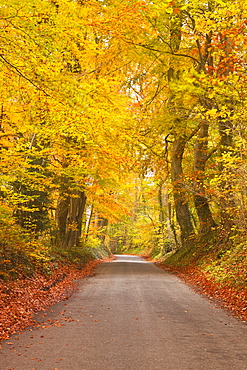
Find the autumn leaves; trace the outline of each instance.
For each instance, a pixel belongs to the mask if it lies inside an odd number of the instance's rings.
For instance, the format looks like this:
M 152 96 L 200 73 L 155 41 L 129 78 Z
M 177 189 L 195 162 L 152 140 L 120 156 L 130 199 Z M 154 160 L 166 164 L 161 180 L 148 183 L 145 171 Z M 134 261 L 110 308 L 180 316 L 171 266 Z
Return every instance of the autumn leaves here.
M 159 244 L 162 250 L 167 243 L 173 246 L 189 243 L 199 235 L 199 239 L 212 232 L 220 224 L 222 234 L 245 228 L 244 214 L 245 192 L 239 183 L 244 172 L 246 103 L 245 58 L 246 6 L 238 1 L 233 3 L 218 1 L 202 4 L 196 0 L 188 2 L 175 1 L 171 2 L 155 1 L 149 4 L 141 1 L 111 2 L 72 2 L 68 0 L 42 3 L 30 0 L 21 6 L 14 0 L 0 6 L 2 35 L 0 59 L 2 84 L 0 89 L 1 103 L 1 190 L 2 202 L 22 228 L 40 238 L 49 239 L 49 243 L 71 248 L 83 244 L 92 237 L 91 243 L 97 245 L 97 239 L 110 246 L 110 240 L 125 240 L 125 244 Z M 137 231 L 143 228 L 153 235 L 149 240 Z M 117 227 L 108 225 L 121 220 Z

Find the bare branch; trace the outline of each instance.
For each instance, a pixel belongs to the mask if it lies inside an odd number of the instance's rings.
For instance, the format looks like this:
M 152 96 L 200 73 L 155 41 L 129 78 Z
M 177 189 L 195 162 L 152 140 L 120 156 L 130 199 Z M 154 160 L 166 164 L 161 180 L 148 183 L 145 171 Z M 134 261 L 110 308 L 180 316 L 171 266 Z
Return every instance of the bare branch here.
M 22 73 L 19 68 L 18 68 L 12 64 L 1 54 L 0 55 L 0 60 L 3 64 L 7 64 L 9 66 L 20 76 L 29 82 L 35 87 L 39 90 L 43 92 L 46 96 L 50 96 L 45 90 L 40 87 L 29 78 Z
M 124 40 L 124 42 L 137 46 L 142 47 L 149 50 L 157 52 L 161 54 L 166 54 L 175 56 L 184 57 L 191 59 L 196 62 L 196 63 L 200 65 L 202 63 L 192 56 L 186 54 L 180 53 L 175 53 L 171 51 L 172 52 L 157 49 L 147 45 L 138 43 L 135 43 L 131 41 Z

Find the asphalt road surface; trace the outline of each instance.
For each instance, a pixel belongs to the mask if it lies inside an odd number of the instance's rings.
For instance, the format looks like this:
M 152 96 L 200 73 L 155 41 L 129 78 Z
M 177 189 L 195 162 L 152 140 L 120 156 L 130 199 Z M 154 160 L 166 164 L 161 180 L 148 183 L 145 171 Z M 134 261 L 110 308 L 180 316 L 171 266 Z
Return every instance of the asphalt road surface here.
M 99 265 L 96 271 L 96 276 L 81 280 L 78 291 L 67 301 L 58 303 L 46 312 L 46 318 L 39 313 L 36 318 L 42 325 L 38 328 L 29 329 L 18 335 L 14 335 L 3 343 L 0 355 L 0 370 L 7 370 L 146 370 L 188 370 L 247 369 L 247 324 L 231 317 L 217 306 L 195 292 L 175 276 L 136 256 L 117 256 L 116 260 Z

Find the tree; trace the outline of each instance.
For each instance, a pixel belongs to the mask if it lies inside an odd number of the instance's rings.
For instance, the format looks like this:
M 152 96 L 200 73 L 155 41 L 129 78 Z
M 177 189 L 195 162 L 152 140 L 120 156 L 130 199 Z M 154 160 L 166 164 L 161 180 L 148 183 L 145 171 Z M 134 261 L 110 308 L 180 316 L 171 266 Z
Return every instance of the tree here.
M 126 102 L 120 90 L 121 76 L 116 71 L 107 76 L 109 70 L 102 67 L 100 59 L 108 55 L 107 42 L 89 21 L 95 13 L 104 7 L 97 2 L 89 4 L 82 4 L 69 1 L 61 2 L 49 2 L 45 5 L 33 0 L 27 1 L 23 7 L 13 0 L 1 8 L 4 32 L 7 38 L 3 40 L 1 57 L 2 67 L 1 73 L 3 78 L 8 77 L 8 84 L 1 86 L 2 110 L 3 171 L 9 174 L 3 180 L 3 187 L 8 199 L 11 191 L 14 206 L 19 203 L 17 212 L 23 225 L 26 217 L 35 218 L 35 212 L 42 213 L 38 206 L 41 183 L 45 184 L 45 188 L 49 198 L 54 200 L 50 210 L 58 206 L 57 215 L 59 240 L 71 247 L 79 243 L 81 231 L 81 217 L 85 208 L 87 193 L 90 201 L 91 183 L 96 181 L 98 185 L 107 189 L 106 172 L 114 177 L 118 176 L 120 166 L 124 167 L 125 159 L 121 156 L 125 144 L 117 145 L 116 141 L 121 135 L 125 137 L 123 120 L 126 115 Z M 46 175 L 39 162 L 46 158 Z M 8 160 L 10 155 L 15 156 L 18 162 L 11 164 Z M 30 180 L 37 185 L 37 189 L 30 190 Z M 28 145 L 35 138 L 36 145 Z M 22 170 L 16 173 L 16 167 Z
M 245 6 L 237 1 L 233 4 L 228 2 L 212 1 L 202 4 L 195 1 L 166 4 L 156 1 L 151 4 L 145 14 L 146 18 L 153 29 L 153 33 L 141 34 L 142 40 L 133 34 L 131 41 L 125 35 L 125 42 L 131 44 L 132 48 L 142 55 L 143 64 L 139 62 L 137 71 L 133 76 L 132 88 L 145 114 L 149 113 L 152 124 L 150 131 L 147 122 L 145 131 L 152 135 L 159 130 L 153 124 L 155 115 L 161 117 L 155 121 L 164 119 L 163 128 L 160 132 L 160 137 L 173 136 L 173 150 L 171 155 L 175 202 L 177 217 L 182 233 L 182 240 L 188 240 L 188 235 L 193 234 L 193 227 L 189 207 L 192 193 L 199 225 L 198 230 L 202 239 L 217 227 L 212 212 L 212 205 L 218 202 L 221 212 L 215 216 L 220 219 L 223 231 L 229 232 L 234 224 L 233 215 L 237 210 L 231 177 L 231 172 L 236 173 L 231 157 L 235 157 L 234 143 L 237 139 L 233 128 L 238 126 L 237 118 L 244 105 L 243 93 L 240 98 L 239 92 L 243 92 L 242 81 L 233 93 L 231 87 L 244 78 L 243 70 L 244 60 L 243 46 L 245 42 L 241 35 L 247 31 L 244 17 Z M 209 167 L 208 162 L 215 163 L 218 159 L 221 164 L 212 175 L 215 179 L 220 178 L 217 196 L 212 197 L 213 191 L 210 180 L 206 175 Z M 187 174 L 183 172 L 182 165 L 184 154 L 191 145 L 194 145 L 194 160 L 190 161 L 191 170 Z M 215 130 L 214 123 L 218 125 L 218 134 Z M 148 147 L 154 152 L 155 144 Z M 192 180 L 192 184 L 188 184 L 188 178 Z M 239 11 L 234 10 L 240 5 Z M 197 139 L 193 138 L 197 132 Z
M 165 2 L 158 0 L 152 2 L 134 1 L 50 1 L 46 3 L 30 0 L 21 5 L 15 0 L 7 0 L 0 9 L 2 19 L 1 64 L 0 77 L 9 83 L 0 85 L 1 109 L 0 119 L 1 179 L 2 197 L 11 207 L 23 226 L 29 219 L 41 233 L 49 224 L 51 235 L 57 234 L 57 244 L 67 247 L 79 246 L 83 239 L 82 222 L 86 208 L 92 206 L 100 219 L 109 224 L 126 219 L 131 207 L 135 207 L 135 201 L 126 202 L 125 182 L 130 174 L 147 182 L 153 196 L 143 189 L 142 198 L 147 200 L 142 205 L 137 217 L 139 224 L 154 229 L 149 243 L 165 242 L 167 235 L 178 243 L 177 224 L 180 228 L 182 245 L 205 241 L 206 236 L 214 235 L 216 229 L 229 236 L 233 230 L 245 225 L 246 182 L 241 188 L 241 176 L 245 173 L 246 119 L 246 78 L 245 74 L 246 54 L 246 5 L 239 1 L 217 0 L 202 3 L 196 0 Z M 168 211 L 164 201 L 166 193 L 169 193 Z M 135 181 L 130 180 L 130 185 L 135 188 Z M 125 221 L 123 235 L 127 235 Z M 171 216 L 175 211 L 177 222 Z

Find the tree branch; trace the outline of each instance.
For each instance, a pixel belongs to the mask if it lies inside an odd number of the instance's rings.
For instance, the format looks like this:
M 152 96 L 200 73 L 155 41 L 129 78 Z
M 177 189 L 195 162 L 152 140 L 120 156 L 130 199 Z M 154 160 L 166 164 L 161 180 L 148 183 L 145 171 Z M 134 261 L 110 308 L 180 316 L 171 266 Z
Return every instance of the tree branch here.
M 137 44 L 131 41 L 124 40 L 124 42 L 137 46 L 139 46 L 152 51 L 158 52 L 162 54 L 162 53 L 171 55 L 176 56 L 185 57 L 191 59 L 196 62 L 196 63 L 200 65 L 200 61 L 199 61 L 195 58 L 192 56 L 180 53 L 175 53 L 171 51 L 172 52 L 160 50 L 149 46 L 144 44 Z
M 12 64 L 1 54 L 0 55 L 0 60 L 4 65 L 4 63 L 6 64 L 16 71 L 17 74 L 29 82 L 35 87 L 39 90 L 43 92 L 46 96 L 50 96 L 45 90 L 40 87 L 29 78 L 22 73 L 19 68 L 18 68 Z

